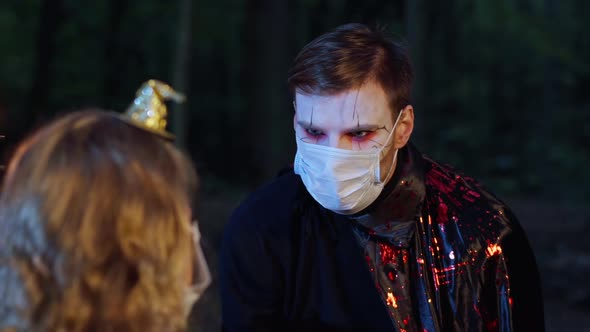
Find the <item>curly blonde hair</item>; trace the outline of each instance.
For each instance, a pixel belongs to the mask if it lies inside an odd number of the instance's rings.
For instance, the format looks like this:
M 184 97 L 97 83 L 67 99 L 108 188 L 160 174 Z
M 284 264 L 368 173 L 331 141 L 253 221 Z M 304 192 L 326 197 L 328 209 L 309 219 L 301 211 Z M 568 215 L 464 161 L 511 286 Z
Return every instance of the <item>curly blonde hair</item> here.
M 185 330 L 183 295 L 186 284 L 185 278 L 193 247 L 190 232 L 190 209 L 197 178 L 190 161 L 171 144 L 122 120 L 118 114 L 97 110 L 71 113 L 41 129 L 20 145 L 7 169 L 0 200 L 0 288 L 0 330 L 89 332 L 94 331 L 173 332 Z

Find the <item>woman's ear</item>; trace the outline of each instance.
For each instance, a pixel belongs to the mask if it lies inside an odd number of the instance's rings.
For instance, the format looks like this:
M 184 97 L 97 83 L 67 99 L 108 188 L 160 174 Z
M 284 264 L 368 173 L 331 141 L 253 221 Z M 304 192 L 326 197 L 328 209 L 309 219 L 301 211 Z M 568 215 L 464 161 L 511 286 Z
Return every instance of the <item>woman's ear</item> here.
M 397 125 L 395 129 L 394 138 L 394 148 L 399 149 L 405 146 L 409 140 L 411 136 L 413 130 L 414 124 L 414 114 L 412 105 L 408 105 L 401 110 L 402 114 L 399 117 Z

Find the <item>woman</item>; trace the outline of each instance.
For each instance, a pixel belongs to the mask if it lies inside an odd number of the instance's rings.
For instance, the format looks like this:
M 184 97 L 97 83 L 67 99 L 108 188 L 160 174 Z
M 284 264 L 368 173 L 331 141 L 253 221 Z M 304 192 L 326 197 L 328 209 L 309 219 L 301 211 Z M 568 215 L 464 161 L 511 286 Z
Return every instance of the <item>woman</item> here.
M 136 331 L 181 332 L 186 326 L 186 314 L 193 302 L 209 283 L 209 274 L 198 241 L 197 227 L 191 227 L 191 199 L 197 182 L 195 172 L 189 160 L 169 142 L 116 114 L 97 110 L 72 113 L 42 128 L 20 145 L 7 169 L 0 201 L 0 331 Z

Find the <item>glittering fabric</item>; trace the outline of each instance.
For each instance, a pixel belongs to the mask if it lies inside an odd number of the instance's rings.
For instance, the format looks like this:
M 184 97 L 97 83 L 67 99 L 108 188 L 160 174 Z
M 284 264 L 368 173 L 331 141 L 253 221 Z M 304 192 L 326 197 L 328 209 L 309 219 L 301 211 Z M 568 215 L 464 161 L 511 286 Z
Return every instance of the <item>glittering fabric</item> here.
M 367 265 L 374 278 L 375 286 L 389 312 L 393 323 L 399 331 L 512 331 L 515 323 L 512 318 L 514 312 L 510 278 L 506 260 L 510 259 L 503 250 L 507 245 L 512 253 L 515 245 L 527 249 L 528 244 L 513 216 L 503 203 L 483 189 L 471 178 L 460 176 L 450 169 L 419 155 L 416 150 L 411 147 L 401 151 L 396 173 L 380 198 L 361 215 L 350 216 L 356 237 L 365 253 Z M 541 295 L 529 297 L 540 316 L 538 323 L 527 325 L 543 330 Z M 526 263 L 535 270 L 526 273 L 537 278 L 535 262 L 530 260 Z M 514 232 L 521 243 L 510 241 Z M 511 269 L 514 274 L 521 278 L 515 267 Z M 538 278 L 530 283 L 538 286 Z M 518 312 L 529 310 L 519 306 Z M 518 288 L 518 293 L 527 291 Z

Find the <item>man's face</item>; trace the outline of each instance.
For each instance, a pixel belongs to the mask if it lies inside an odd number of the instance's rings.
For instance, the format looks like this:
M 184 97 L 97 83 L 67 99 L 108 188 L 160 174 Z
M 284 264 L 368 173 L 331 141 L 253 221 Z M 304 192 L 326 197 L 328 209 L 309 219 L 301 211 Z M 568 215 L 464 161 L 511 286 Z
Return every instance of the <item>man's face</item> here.
M 295 101 L 296 112 L 294 119 L 296 138 L 305 142 L 343 149 L 356 150 L 367 150 L 376 147 L 381 147 L 385 144 L 393 126 L 393 114 L 389 106 L 385 92 L 378 84 L 368 83 L 359 88 L 348 90 L 339 94 L 328 96 L 307 95 L 296 92 Z
M 382 181 L 387 182 L 393 173 L 388 170 L 395 168 L 394 155 L 395 151 L 405 145 L 411 134 L 413 126 L 413 110 L 411 106 L 406 106 L 402 115 L 399 119 L 391 140 L 387 142 L 395 122 L 394 115 L 398 115 L 399 109 L 394 113 L 390 108 L 387 97 L 381 86 L 373 82 L 368 82 L 359 88 L 348 90 L 338 94 L 329 96 L 307 95 L 296 92 L 294 124 L 296 139 L 309 143 L 349 150 L 368 150 L 382 147 L 380 168 L 381 168 Z

